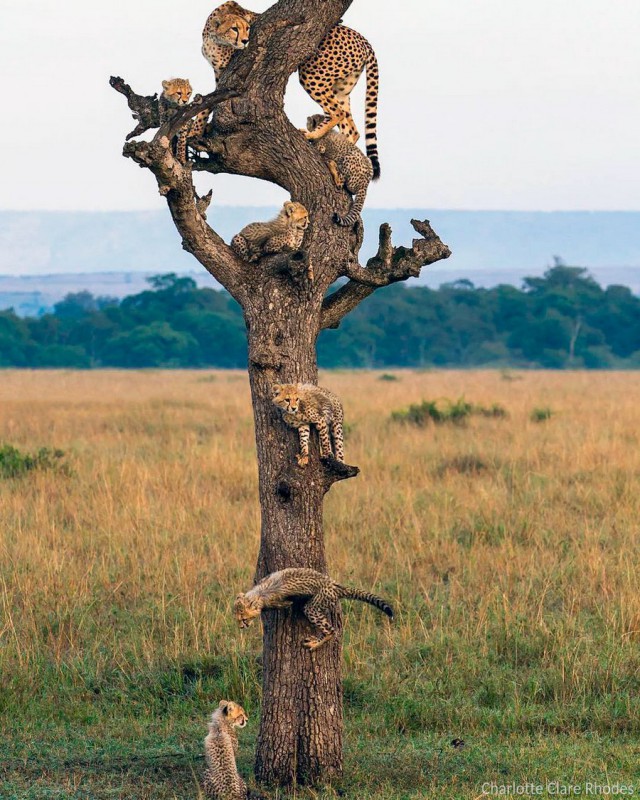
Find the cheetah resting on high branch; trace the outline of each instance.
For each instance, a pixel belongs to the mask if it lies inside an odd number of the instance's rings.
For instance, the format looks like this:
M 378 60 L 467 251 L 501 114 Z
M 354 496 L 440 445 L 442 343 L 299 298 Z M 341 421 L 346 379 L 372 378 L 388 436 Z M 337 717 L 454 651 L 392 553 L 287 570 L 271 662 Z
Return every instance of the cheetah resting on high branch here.
M 310 425 L 314 425 L 319 432 L 321 458 L 330 458 L 334 453 L 336 460 L 344 463 L 344 437 L 343 430 L 344 412 L 339 398 L 330 390 L 311 384 L 295 383 L 297 384 L 274 384 L 272 388 L 273 394 L 272 402 L 281 410 L 283 419 L 288 426 L 299 429 L 300 453 L 296 456 L 299 466 L 307 466 L 309 459 L 309 447 Z
M 335 635 L 335 629 L 330 621 L 330 615 L 334 612 L 341 598 L 358 600 L 371 604 L 393 619 L 393 609 L 386 601 L 377 596 L 361 590 L 340 585 L 324 574 L 311 569 L 299 568 L 288 568 L 269 575 L 247 592 L 238 594 L 234 604 L 234 612 L 240 628 L 248 627 L 253 619 L 260 615 L 263 609 L 283 609 L 291 606 L 294 598 L 308 598 L 303 608 L 305 616 L 321 635 L 309 637 L 304 640 L 303 646 L 310 650 L 315 650 L 331 640 Z
M 222 700 L 217 710 L 212 714 L 208 734 L 204 741 L 206 765 L 204 780 L 204 792 L 206 797 L 218 800 L 245 800 L 247 796 L 247 786 L 237 771 L 236 760 L 238 745 L 236 727 L 244 728 L 249 718 L 243 708 L 232 701 Z
M 202 35 L 202 52 L 206 60 L 210 63 L 214 70 L 217 83 L 222 72 L 227 66 L 234 52 L 247 46 L 249 39 L 250 24 L 260 15 L 245 9 L 233 0 L 229 0 L 212 11 L 206 21 Z
M 338 188 L 344 187 L 351 194 L 355 196 L 348 214 L 343 217 L 336 213 L 333 221 L 342 226 L 352 226 L 356 221 L 364 206 L 368 186 L 373 176 L 373 167 L 369 158 L 343 134 L 336 131 L 331 130 L 320 138 L 312 141 L 312 143 L 325 160 Z M 307 119 L 307 127 L 309 131 L 314 131 L 323 124 L 325 119 L 322 114 L 312 116 Z
M 301 203 L 286 201 L 277 218 L 268 222 L 257 222 L 249 224 L 233 237 L 231 244 L 232 249 L 242 258 L 251 262 L 255 261 L 265 255 L 286 252 L 293 252 L 299 250 L 302 244 L 305 231 L 309 223 L 309 215 L 305 207 Z

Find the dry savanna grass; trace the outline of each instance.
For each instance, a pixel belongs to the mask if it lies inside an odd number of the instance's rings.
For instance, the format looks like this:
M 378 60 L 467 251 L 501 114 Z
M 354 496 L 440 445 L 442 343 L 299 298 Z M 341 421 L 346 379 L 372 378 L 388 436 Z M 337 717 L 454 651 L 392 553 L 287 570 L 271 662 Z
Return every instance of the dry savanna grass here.
M 346 608 L 344 660 L 347 762 L 344 783 L 321 793 L 331 798 L 339 788 L 347 798 L 478 797 L 483 781 L 627 782 L 640 791 L 638 736 L 640 732 L 640 545 L 637 537 L 640 506 L 640 382 L 634 373 L 394 372 L 397 381 L 374 372 L 325 372 L 320 381 L 343 397 L 348 426 L 346 460 L 362 468 L 359 478 L 334 487 L 327 499 L 325 520 L 329 564 L 335 577 L 390 597 L 398 609 L 392 629 L 374 611 L 357 603 Z M 62 464 L 0 481 L 0 798 L 197 798 L 206 715 L 223 695 L 243 703 L 253 719 L 241 745 L 241 769 L 249 775 L 260 699 L 260 626 L 240 633 L 229 614 L 235 592 L 250 585 L 258 549 L 257 475 L 248 381 L 240 372 L 3 372 L 0 389 L 0 442 L 32 453 L 43 447 L 64 449 Z M 462 424 L 416 426 L 390 421 L 391 412 L 425 400 L 462 397 L 475 404 L 505 406 L 507 419 L 472 416 Z

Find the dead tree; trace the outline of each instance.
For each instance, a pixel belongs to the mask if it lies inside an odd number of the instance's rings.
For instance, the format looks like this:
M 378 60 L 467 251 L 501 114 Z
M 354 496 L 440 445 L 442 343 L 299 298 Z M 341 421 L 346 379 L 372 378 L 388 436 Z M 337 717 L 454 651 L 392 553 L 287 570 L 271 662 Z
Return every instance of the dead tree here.
M 358 468 L 319 459 L 317 442 L 312 444 L 311 461 L 304 469 L 296 465 L 297 432 L 285 426 L 271 399 L 273 382 L 317 382 L 316 339 L 321 329 L 338 327 L 342 318 L 377 288 L 419 275 L 421 267 L 449 256 L 449 251 L 426 222 L 412 221 L 419 236 L 410 248 L 393 248 L 389 225 L 381 226 L 379 251 L 364 267 L 357 262 L 363 229 L 344 229 L 333 223 L 334 211 L 347 212 L 351 198 L 336 187 L 327 166 L 283 112 L 284 92 L 290 75 L 314 52 L 325 33 L 342 18 L 352 0 L 280 0 L 253 24 L 248 48 L 234 55 L 215 92 L 182 110 L 160 129 L 151 142 L 126 142 L 123 154 L 154 173 L 161 194 L 165 196 L 183 245 L 242 306 L 247 329 L 250 377 L 259 468 L 259 493 L 261 508 L 261 538 L 256 578 L 285 567 L 308 567 L 326 571 L 322 523 L 323 496 L 336 481 L 356 476 Z M 263 705 L 255 765 L 256 778 L 265 784 L 320 783 L 340 775 L 343 766 L 342 727 L 341 649 L 339 639 L 311 654 L 300 645 L 309 629 L 295 605 L 293 611 L 271 611 L 264 614 Z M 309 210 L 311 221 L 301 253 L 266 257 L 257 264 L 243 262 L 205 221 L 192 179 L 193 171 L 251 176 L 278 184 Z M 175 159 L 169 143 L 182 124 L 205 107 L 213 113 L 197 155 L 184 166 Z M 143 125 L 154 120 L 153 97 L 126 97 Z M 330 295 L 330 286 L 342 276 L 348 280 Z M 122 91 L 122 80 L 114 87 Z

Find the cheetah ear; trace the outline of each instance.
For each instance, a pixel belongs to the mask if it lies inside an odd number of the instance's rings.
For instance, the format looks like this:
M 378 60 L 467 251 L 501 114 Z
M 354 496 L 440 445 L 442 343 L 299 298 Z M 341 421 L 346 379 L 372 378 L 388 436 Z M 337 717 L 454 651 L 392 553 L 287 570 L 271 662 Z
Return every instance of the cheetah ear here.
M 225 716 L 229 714 L 229 709 L 230 701 L 222 700 L 219 704 L 219 709 L 222 711 Z
M 170 85 L 170 81 L 166 80 L 163 80 L 162 83 L 163 89 L 168 89 Z
M 275 383 L 272 387 L 272 392 L 275 397 L 281 390 L 282 386 L 281 384 Z
M 284 209 L 287 216 L 291 216 L 294 212 L 295 208 L 295 203 L 291 202 L 292 201 L 287 201 L 284 205 Z

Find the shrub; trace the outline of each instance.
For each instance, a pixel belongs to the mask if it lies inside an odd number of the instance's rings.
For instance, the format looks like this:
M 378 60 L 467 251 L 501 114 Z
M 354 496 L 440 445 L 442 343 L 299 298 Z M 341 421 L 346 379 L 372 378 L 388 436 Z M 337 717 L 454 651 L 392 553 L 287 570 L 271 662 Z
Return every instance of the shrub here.
M 397 381 L 399 380 L 397 376 L 393 374 L 389 373 L 384 373 L 379 376 L 378 380 L 388 382 L 392 382 Z
M 406 409 L 392 412 L 391 419 L 398 422 L 408 423 L 423 427 L 429 423 L 442 424 L 446 422 L 460 423 L 471 413 L 471 404 L 461 399 L 453 403 L 447 400 L 441 401 L 430 401 L 426 400 L 419 404 L 412 404 Z
M 449 422 L 455 424 L 464 424 L 469 416 L 474 415 L 495 418 L 506 418 L 509 414 L 503 407 L 495 403 L 488 407 L 467 402 L 463 397 L 455 401 L 447 399 L 431 401 L 426 400 L 419 404 L 412 404 L 408 408 L 392 412 L 391 419 L 398 422 L 413 424 L 422 427 L 426 426 L 430 421 L 436 424 L 441 424 Z
M 38 469 L 55 469 L 61 466 L 60 460 L 64 457 L 64 452 L 58 449 L 40 448 L 35 454 L 25 453 L 8 444 L 0 446 L 0 478 L 8 478 L 19 477 L 31 471 Z
M 530 421 L 537 423 L 543 422 L 549 420 L 554 413 L 552 409 L 548 407 L 538 407 L 533 409 L 530 415 Z
M 473 410 L 472 413 L 491 418 L 508 418 L 508 411 L 502 406 L 494 402 L 491 406 L 485 407 L 479 405 L 473 406 Z

